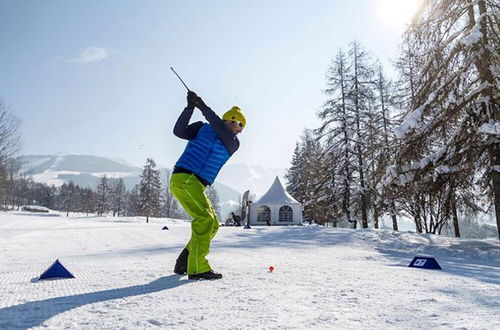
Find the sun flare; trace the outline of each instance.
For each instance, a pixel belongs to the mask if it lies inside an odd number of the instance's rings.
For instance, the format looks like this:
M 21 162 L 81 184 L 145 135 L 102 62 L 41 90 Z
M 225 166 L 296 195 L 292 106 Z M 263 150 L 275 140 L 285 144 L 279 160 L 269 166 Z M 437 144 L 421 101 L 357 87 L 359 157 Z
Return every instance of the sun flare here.
M 410 23 L 410 22 L 418 7 L 421 0 L 376 0 L 377 12 L 380 19 L 384 22 L 388 24 L 394 24 L 401 25 Z

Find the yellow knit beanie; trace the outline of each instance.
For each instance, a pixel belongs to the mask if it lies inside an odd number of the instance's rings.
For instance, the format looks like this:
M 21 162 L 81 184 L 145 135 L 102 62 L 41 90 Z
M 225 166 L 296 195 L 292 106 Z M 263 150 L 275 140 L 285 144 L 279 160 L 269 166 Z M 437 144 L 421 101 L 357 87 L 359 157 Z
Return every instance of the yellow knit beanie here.
M 225 113 L 224 114 L 222 117 L 223 120 L 234 121 L 238 121 L 242 123 L 244 128 L 246 125 L 246 119 L 242 112 L 240 108 L 236 106 L 233 106 L 232 108 Z

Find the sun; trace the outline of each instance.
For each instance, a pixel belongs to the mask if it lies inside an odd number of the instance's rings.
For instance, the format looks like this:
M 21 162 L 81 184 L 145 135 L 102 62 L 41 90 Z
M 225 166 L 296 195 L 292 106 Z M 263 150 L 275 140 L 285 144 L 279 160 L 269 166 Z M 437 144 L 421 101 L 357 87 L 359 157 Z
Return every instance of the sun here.
M 402 25 L 409 24 L 419 5 L 422 0 L 376 0 L 375 3 L 376 7 L 377 15 L 384 23 L 398 25 Z

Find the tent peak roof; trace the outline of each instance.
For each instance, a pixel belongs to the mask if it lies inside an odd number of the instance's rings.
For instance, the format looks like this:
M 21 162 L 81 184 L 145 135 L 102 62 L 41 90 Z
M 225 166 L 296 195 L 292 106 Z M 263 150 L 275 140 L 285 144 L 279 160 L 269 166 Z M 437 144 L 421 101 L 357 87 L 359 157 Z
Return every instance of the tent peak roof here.
M 275 179 L 269 190 L 256 202 L 259 204 L 277 204 L 294 203 L 299 204 L 286 190 L 281 183 L 277 175 Z

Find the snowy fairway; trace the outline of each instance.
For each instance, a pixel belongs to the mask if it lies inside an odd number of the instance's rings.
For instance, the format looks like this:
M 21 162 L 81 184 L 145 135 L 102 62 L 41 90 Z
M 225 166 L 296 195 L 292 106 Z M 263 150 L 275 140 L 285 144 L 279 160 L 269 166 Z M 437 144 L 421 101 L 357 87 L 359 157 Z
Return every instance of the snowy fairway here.
M 495 241 L 460 240 L 442 237 L 385 231 L 336 229 L 319 227 L 256 227 L 250 230 L 222 226 L 213 243 L 209 258 L 213 268 L 225 275 L 221 281 L 189 281 L 186 276 L 173 275 L 172 271 L 177 255 L 188 240 L 190 230 L 189 223 L 163 219 L 147 224 L 138 218 L 55 217 L 23 214 L 0 213 L 0 329 L 36 328 L 117 329 L 163 328 L 182 329 L 388 329 L 435 328 L 500 329 L 500 245 Z M 75 275 L 75 279 L 40 281 L 35 280 L 57 257 Z M 420 270 L 406 267 L 417 253 L 433 254 L 445 271 Z M 276 268 L 272 274 L 267 270 L 272 264 Z M 166 223 L 171 230 L 160 230 Z

